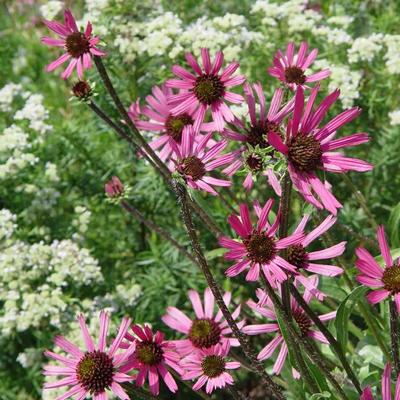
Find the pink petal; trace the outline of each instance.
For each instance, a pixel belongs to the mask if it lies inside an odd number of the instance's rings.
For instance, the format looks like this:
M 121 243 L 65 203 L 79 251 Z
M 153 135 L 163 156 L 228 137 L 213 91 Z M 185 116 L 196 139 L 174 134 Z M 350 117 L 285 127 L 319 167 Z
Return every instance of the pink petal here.
M 188 295 L 191 302 L 197 318 L 200 319 L 205 318 L 205 314 L 204 313 L 203 308 L 200 297 L 197 291 L 193 290 L 189 290 Z
M 69 59 L 71 56 L 67 53 L 66 53 L 62 55 L 56 60 L 47 65 L 45 70 L 48 72 L 50 72 L 52 71 Z
M 377 236 L 381 253 L 387 266 L 390 267 L 393 265 L 393 261 L 387 241 L 383 225 L 380 225 L 377 230 Z
M 366 296 L 368 301 L 372 304 L 375 304 L 380 302 L 387 298 L 389 296 L 390 292 L 385 289 L 380 289 L 382 290 L 376 290 L 371 292 Z

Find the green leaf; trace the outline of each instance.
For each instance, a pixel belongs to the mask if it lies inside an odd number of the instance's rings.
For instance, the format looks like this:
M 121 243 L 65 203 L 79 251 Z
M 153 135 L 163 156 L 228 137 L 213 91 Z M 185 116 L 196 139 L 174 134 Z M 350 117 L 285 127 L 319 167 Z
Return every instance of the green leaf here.
M 356 301 L 363 297 L 368 289 L 367 287 L 363 286 L 358 286 L 345 298 L 339 306 L 336 317 L 335 321 L 335 325 L 337 334 L 337 339 L 344 351 L 346 348 L 348 337 L 348 321 L 351 313 Z
M 388 223 L 389 231 L 390 241 L 393 246 L 399 246 L 400 244 L 400 232 L 399 228 L 400 224 L 400 203 L 398 203 L 392 210 L 390 214 Z

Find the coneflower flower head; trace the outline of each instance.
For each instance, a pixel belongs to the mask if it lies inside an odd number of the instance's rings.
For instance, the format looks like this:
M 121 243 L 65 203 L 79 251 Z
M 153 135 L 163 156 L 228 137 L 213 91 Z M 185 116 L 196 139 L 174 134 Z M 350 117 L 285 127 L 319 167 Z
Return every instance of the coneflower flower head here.
M 43 20 L 44 24 L 51 30 L 59 35 L 59 39 L 44 37 L 40 40 L 46 45 L 64 48 L 65 53 L 46 67 L 47 72 L 53 71 L 66 61 L 70 61 L 67 67 L 61 75 L 62 79 L 67 79 L 76 68 L 79 79 L 83 81 L 83 70 L 91 68 L 93 56 L 103 56 L 106 54 L 95 46 L 101 41 L 98 36 L 92 37 L 92 26 L 90 22 L 87 23 L 86 28 L 84 32 L 79 31 L 75 19 L 70 10 L 66 9 L 64 13 L 64 24 L 54 21 Z

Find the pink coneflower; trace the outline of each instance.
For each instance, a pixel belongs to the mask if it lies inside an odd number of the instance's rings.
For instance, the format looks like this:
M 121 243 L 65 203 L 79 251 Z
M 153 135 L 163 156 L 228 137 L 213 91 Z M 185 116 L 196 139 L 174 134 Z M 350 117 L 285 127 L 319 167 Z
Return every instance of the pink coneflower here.
M 181 356 L 185 356 L 200 349 L 207 349 L 219 343 L 224 343 L 227 341 L 233 346 L 239 346 L 238 340 L 230 336 L 232 332 L 226 321 L 223 318 L 222 312 L 219 310 L 214 317 L 214 297 L 210 288 L 206 288 L 204 294 L 204 309 L 198 292 L 194 290 L 189 290 L 188 295 L 193 307 L 196 317 L 193 319 L 188 318 L 186 314 L 174 307 L 167 307 L 167 314 L 162 317 L 163 322 L 170 328 L 187 335 L 187 339 L 177 340 L 173 341 L 177 349 Z M 226 292 L 223 297 L 226 305 L 229 306 L 231 299 L 231 292 Z M 231 315 L 236 320 L 239 316 L 241 307 L 239 305 Z M 240 321 L 237 326 L 240 328 L 244 326 L 244 321 Z
M 317 227 L 306 235 L 299 243 L 292 245 L 287 248 L 287 261 L 297 268 L 298 275 L 295 275 L 295 280 L 299 282 L 320 299 L 323 297 L 311 280 L 302 275 L 303 270 L 312 273 L 329 276 L 336 276 L 342 273 L 343 269 L 337 266 L 324 264 L 315 263 L 314 260 L 328 259 L 342 255 L 345 249 L 346 241 L 343 241 L 326 249 L 309 252 L 306 248 L 316 239 L 323 234 L 335 224 L 336 218 L 330 215 Z M 304 232 L 304 229 L 309 219 L 309 215 L 305 215 L 296 229 L 294 233 Z
M 285 249 L 292 245 L 300 243 L 304 235 L 302 232 L 298 232 L 285 238 L 277 239 L 275 235 L 279 227 L 279 215 L 271 226 L 268 221 L 268 217 L 274 202 L 271 198 L 265 204 L 262 209 L 257 202 L 253 205 L 258 219 L 257 224 L 253 226 L 251 222 L 249 210 L 246 204 L 239 205 L 240 212 L 240 216 L 232 215 L 227 219 L 233 229 L 239 236 L 239 240 L 234 240 L 227 237 L 220 237 L 219 244 L 229 250 L 225 255 L 225 259 L 238 261 L 225 272 L 227 276 L 232 277 L 237 275 L 246 269 L 249 269 L 245 279 L 249 281 L 256 281 L 259 277 L 261 267 L 267 279 L 275 286 L 276 282 L 284 282 L 287 278 L 287 274 L 283 271 L 296 272 L 296 267 L 288 262 L 278 255 L 279 250 Z
M 367 296 L 368 301 L 372 304 L 378 303 L 386 299 L 389 295 L 393 296 L 396 303 L 398 312 L 400 312 L 400 259 L 397 259 L 394 263 L 385 235 L 384 226 L 379 226 L 377 230 L 377 237 L 382 257 L 385 265 L 383 269 L 366 249 L 362 248 L 358 248 L 356 251 L 357 259 L 355 264 L 361 274 L 357 276 L 357 280 L 362 284 L 375 290 L 369 293 Z
M 248 306 L 257 313 L 268 319 L 268 323 L 245 326 L 242 331 L 249 335 L 258 335 L 268 333 L 274 333 L 275 337 L 260 351 L 257 358 L 262 361 L 271 357 L 276 349 L 280 347 L 279 354 L 273 366 L 273 373 L 279 375 L 287 357 L 288 349 L 280 330 L 274 307 L 271 300 L 262 289 L 257 289 L 256 294 L 259 300 L 258 304 L 251 300 L 247 302 Z M 295 300 L 291 297 L 291 310 L 293 318 L 299 328 L 300 334 L 304 337 L 310 337 L 323 343 L 329 344 L 328 340 L 321 332 L 313 329 L 314 325 L 312 321 L 304 312 Z M 336 311 L 335 311 L 319 316 L 320 321 L 328 321 L 336 317 Z M 309 303 L 312 297 L 311 293 L 306 290 L 303 296 L 304 300 Z M 293 375 L 296 379 L 300 377 L 297 371 L 293 369 Z
M 285 54 L 280 50 L 278 50 L 273 60 L 274 66 L 269 68 L 268 69 L 269 74 L 277 78 L 292 89 L 300 86 L 309 88 L 306 84 L 322 80 L 329 76 L 331 72 L 327 69 L 318 72 L 307 76 L 305 74 L 307 69 L 314 61 L 318 54 L 318 50 L 314 49 L 307 55 L 308 46 L 306 42 L 301 43 L 298 53 L 295 55 L 295 46 L 293 42 L 289 42 Z
M 159 395 L 159 374 L 171 392 L 175 393 L 179 389 L 173 377 L 167 368 L 170 367 L 180 374 L 184 373 L 179 365 L 180 357 L 175 350 L 175 346 L 169 341 L 164 340 L 164 335 L 158 330 L 154 335 L 148 324 L 143 327 L 133 324 L 131 328 L 135 336 L 128 333 L 124 334 L 127 341 L 120 344 L 122 348 L 128 348 L 134 343 L 136 343 L 136 348 L 133 354 L 129 358 L 123 370 L 128 370 L 135 369 L 139 370 L 136 380 L 136 385 L 140 387 L 144 385 L 147 375 L 149 382 L 149 387 L 152 394 Z
M 173 93 L 171 89 L 163 85 L 161 87 L 155 86 L 152 89 L 152 95 L 146 96 L 147 105 L 141 108 L 138 101 L 131 105 L 128 113 L 138 128 L 147 131 L 160 133 L 158 137 L 149 143 L 150 147 L 154 150 L 160 150 L 159 156 L 162 161 L 167 160 L 173 151 L 170 144 L 171 140 L 180 145 L 183 131 L 194 124 L 195 116 L 195 107 L 192 107 L 186 111 L 178 115 L 173 115 L 171 111 L 173 107 L 166 102 Z M 200 134 L 196 134 L 195 140 L 200 141 L 202 137 Z M 147 120 L 142 120 L 141 116 L 147 117 Z
M 115 198 L 123 196 L 125 192 L 124 186 L 120 180 L 117 176 L 113 176 L 112 179 L 105 184 L 105 189 L 106 195 L 110 198 Z
M 211 171 L 232 161 L 233 157 L 231 153 L 221 155 L 227 144 L 225 140 L 218 142 L 207 151 L 205 151 L 207 144 L 211 137 L 212 133 L 203 136 L 199 142 L 195 141 L 195 135 L 191 127 L 183 131 L 181 145 L 170 142 L 175 154 L 171 158 L 174 165 L 172 170 L 178 173 L 192 189 L 203 190 L 214 195 L 219 195 L 211 186 L 231 186 L 231 181 L 219 179 L 206 175 Z
M 83 80 L 83 70 L 91 68 L 91 62 L 92 56 L 103 56 L 106 54 L 95 47 L 100 41 L 99 37 L 92 37 L 92 26 L 90 22 L 87 23 L 86 28 L 84 32 L 80 32 L 77 27 L 76 21 L 70 10 L 66 9 L 64 15 L 64 24 L 54 21 L 43 20 L 47 27 L 59 35 L 59 39 L 44 37 L 41 39 L 42 43 L 51 46 L 62 47 L 67 51 L 65 53 L 46 67 L 46 71 L 51 72 L 68 60 L 70 60 L 69 65 L 61 75 L 62 79 L 67 79 L 72 73 L 75 67 L 76 68 L 79 79 Z
M 382 376 L 382 387 L 380 400 L 392 400 L 391 387 L 391 366 L 388 362 L 385 367 L 384 372 Z M 359 400 L 375 400 L 370 387 L 368 385 L 364 390 Z M 400 375 L 398 375 L 396 384 L 394 400 L 400 400 Z
M 218 344 L 208 349 L 198 350 L 182 360 L 182 365 L 185 369 L 185 373 L 182 377 L 182 379 L 187 380 L 197 379 L 197 382 L 193 386 L 193 390 L 197 391 L 203 387 L 206 383 L 206 393 L 210 394 L 216 389 L 220 389 L 228 385 L 233 385 L 233 378 L 228 371 L 234 369 L 240 368 L 240 363 L 235 361 L 228 361 L 227 358 L 230 348 L 229 342 L 225 342 L 224 344 Z
M 202 48 L 201 53 L 203 68 L 200 67 L 195 58 L 191 53 L 186 53 L 186 60 L 193 70 L 194 73 L 188 71 L 180 66 L 176 65 L 172 66 L 172 71 L 179 79 L 170 79 L 165 83 L 169 87 L 186 90 L 185 92 L 174 95 L 169 98 L 169 103 L 173 105 L 172 112 L 173 115 L 179 115 L 193 109 L 193 107 L 198 110 L 194 124 L 194 129 L 197 133 L 204 119 L 207 110 L 210 109 L 215 129 L 220 132 L 224 129 L 224 121 L 231 122 L 234 120 L 234 115 L 225 102 L 225 100 L 235 104 L 239 104 L 244 100 L 241 95 L 228 91 L 226 89 L 242 84 L 245 80 L 244 75 L 232 76 L 239 66 L 239 63 L 233 62 L 226 67 L 221 74 L 219 74 L 224 58 L 223 54 L 220 50 L 216 53 L 214 63 L 211 63 L 209 49 Z
M 235 153 L 237 157 L 235 161 L 223 171 L 229 176 L 234 175 L 243 165 L 248 172 L 242 185 L 248 190 L 252 188 L 254 183 L 254 179 L 260 174 L 267 176 L 268 181 L 275 191 L 277 195 L 281 196 L 281 186 L 271 167 L 274 161 L 278 161 L 274 157 L 274 151 L 268 142 L 267 135 L 270 130 L 281 136 L 281 125 L 284 118 L 292 111 L 294 102 L 290 100 L 285 106 L 281 107 L 284 93 L 282 89 L 277 89 L 274 94 L 267 113 L 265 97 L 260 83 L 252 85 L 257 95 L 259 104 L 259 115 L 257 118 L 256 105 L 256 100 L 251 86 L 247 84 L 244 85 L 244 89 L 250 117 L 250 122 L 249 126 L 237 119 L 232 122 L 237 128 L 245 130 L 245 135 L 230 129 L 223 130 L 223 135 L 229 139 L 241 142 L 245 144 Z
M 116 353 L 129 327 L 131 320 L 126 318 L 123 319 L 116 337 L 106 352 L 106 341 L 109 322 L 109 316 L 103 310 L 100 314 L 100 333 L 97 346 L 92 340 L 83 316 L 79 316 L 78 320 L 86 347 L 83 351 L 62 336 L 57 336 L 54 343 L 71 356 L 67 357 L 50 351 L 45 352 L 46 356 L 62 363 L 64 366 L 45 365 L 43 374 L 49 376 L 63 375 L 64 378 L 56 382 L 46 383 L 44 389 L 72 386 L 62 395 L 57 397 L 56 400 L 63 400 L 72 397 L 82 400 L 89 396 L 96 400 L 104 400 L 108 398 L 106 390 L 111 390 L 119 399 L 129 400 L 129 396 L 125 392 L 120 383 L 130 381 L 135 378 L 126 374 L 130 370 L 123 367 L 135 349 L 134 343 L 127 347 L 125 351 Z
M 288 161 L 288 168 L 293 184 L 306 200 L 318 208 L 324 208 L 336 215 L 338 208 L 343 207 L 333 195 L 329 189 L 328 185 L 324 184 L 316 175 L 318 169 L 331 172 L 344 173 L 350 170 L 362 172 L 371 170 L 374 166 L 362 160 L 345 157 L 341 153 L 332 151 L 341 148 L 355 146 L 366 142 L 370 139 L 366 133 L 357 133 L 343 138 L 333 139 L 338 129 L 358 116 L 361 110 L 357 107 L 346 110 L 320 128 L 318 126 L 330 107 L 338 98 L 340 91 L 336 90 L 325 98 L 313 112 L 312 110 L 319 88 L 318 84 L 312 91 L 306 105 L 304 103 L 304 91 L 300 86 L 296 92 L 293 117 L 289 120 L 285 144 L 279 135 L 274 132 L 270 131 L 268 135 L 269 143 L 286 156 Z M 313 189 L 319 200 L 312 194 Z

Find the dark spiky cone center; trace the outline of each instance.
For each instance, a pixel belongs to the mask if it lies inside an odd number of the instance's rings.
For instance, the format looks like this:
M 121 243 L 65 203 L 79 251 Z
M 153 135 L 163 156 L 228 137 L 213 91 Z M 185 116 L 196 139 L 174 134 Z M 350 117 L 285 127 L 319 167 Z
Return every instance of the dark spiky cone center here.
M 400 291 L 400 264 L 395 264 L 394 266 L 388 267 L 384 270 L 382 280 L 384 284 L 384 288 L 389 291 L 393 294 L 399 293 Z
M 165 123 L 166 133 L 173 139 L 180 144 L 182 136 L 183 128 L 188 125 L 193 125 L 194 121 L 190 115 L 186 113 L 184 113 L 176 116 L 169 115 Z
M 143 341 L 138 344 L 136 348 L 135 353 L 137 359 L 144 364 L 152 366 L 160 363 L 163 359 L 163 351 L 161 347 L 157 344 L 153 342 L 149 341 Z
M 291 140 L 288 146 L 288 159 L 293 165 L 296 169 L 302 172 L 310 172 L 315 170 L 322 165 L 322 155 L 323 153 L 321 147 L 320 142 L 312 136 L 304 136 L 300 134 Z
M 201 364 L 201 366 L 205 375 L 211 378 L 213 378 L 217 377 L 222 374 L 225 370 L 225 366 L 226 364 L 223 358 L 219 356 L 215 355 L 209 355 L 204 358 Z
M 265 148 L 269 146 L 269 144 L 267 140 L 267 136 L 270 131 L 280 134 L 279 125 L 270 121 L 266 120 L 265 122 L 260 122 L 255 125 L 250 127 L 250 128 L 247 132 L 247 143 L 254 147 L 258 146 L 261 148 Z
M 268 263 L 272 259 L 276 252 L 276 246 L 274 240 L 265 233 L 255 232 L 249 236 L 249 238 L 243 241 L 247 251 L 247 255 L 250 260 L 257 263 L 264 264 Z
M 300 268 L 304 268 L 308 261 L 308 256 L 307 252 L 301 244 L 296 244 L 298 245 L 293 245 L 288 248 L 287 251 L 287 261 L 291 264 L 300 269 Z
M 309 332 L 312 325 L 312 321 L 311 320 L 304 312 L 300 311 L 297 311 L 293 313 L 293 317 L 297 324 L 300 330 L 302 337 L 307 337 Z
M 83 33 L 79 32 L 75 32 L 66 37 L 66 47 L 67 51 L 71 56 L 75 58 L 79 58 L 81 56 L 85 53 L 89 52 L 90 46 L 89 40 L 87 38 Z
M 254 171 L 259 171 L 263 169 L 263 163 L 262 159 L 259 155 L 255 154 L 250 154 L 246 159 L 246 163 L 249 168 Z
M 206 172 L 204 163 L 198 158 L 195 156 L 189 156 L 191 157 L 184 158 L 182 161 L 182 173 L 189 176 L 195 181 L 202 178 L 205 174 Z
M 76 372 L 77 378 L 79 382 L 84 388 L 87 391 L 96 395 L 102 392 L 107 388 L 109 388 L 113 381 L 113 363 L 111 358 L 105 353 L 98 350 L 85 353 L 77 365 Z
M 92 95 L 92 91 L 90 85 L 85 81 L 77 81 L 79 82 L 75 83 L 72 89 L 73 94 L 78 98 L 82 100 L 87 99 Z
M 224 94 L 225 90 L 224 85 L 220 79 L 217 75 L 207 74 L 203 74 L 196 79 L 195 85 L 193 91 L 199 101 L 204 104 L 210 105 L 221 98 Z
M 195 319 L 193 322 L 188 335 L 190 340 L 195 347 L 200 348 L 209 348 L 219 343 L 220 341 L 221 329 L 218 324 L 212 319 L 204 318 L 206 319 Z
M 303 70 L 299 67 L 295 66 L 292 66 L 285 69 L 285 81 L 288 83 L 294 83 L 300 85 L 304 84 L 306 80 L 306 77 Z

